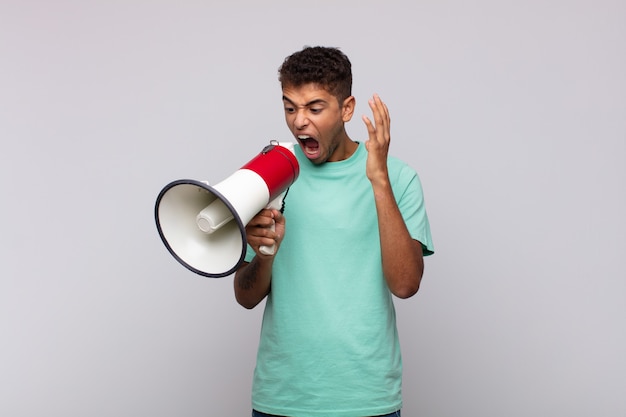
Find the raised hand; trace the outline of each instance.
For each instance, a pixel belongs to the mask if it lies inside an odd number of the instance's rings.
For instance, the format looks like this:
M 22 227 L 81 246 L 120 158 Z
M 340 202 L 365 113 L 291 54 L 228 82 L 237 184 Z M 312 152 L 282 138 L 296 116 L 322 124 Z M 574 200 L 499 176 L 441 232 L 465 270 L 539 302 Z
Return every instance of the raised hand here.
M 368 102 L 373 114 L 373 122 L 365 115 L 362 117 L 368 132 L 368 140 L 364 143 L 368 152 L 368 157 L 366 167 L 366 174 L 371 182 L 388 181 L 387 159 L 390 142 L 390 115 L 387 107 L 376 93 Z

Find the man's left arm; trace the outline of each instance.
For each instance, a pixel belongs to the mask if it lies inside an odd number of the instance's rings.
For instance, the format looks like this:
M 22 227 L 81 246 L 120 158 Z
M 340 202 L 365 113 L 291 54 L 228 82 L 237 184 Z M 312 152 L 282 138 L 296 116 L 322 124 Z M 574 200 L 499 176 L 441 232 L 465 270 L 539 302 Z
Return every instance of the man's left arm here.
M 368 152 L 366 174 L 372 185 L 377 212 L 381 250 L 383 274 L 392 293 L 400 298 L 408 298 L 412 296 L 418 291 L 423 273 L 424 266 L 422 248 L 421 243 L 411 237 L 395 199 L 389 177 L 387 161 L 390 139 L 390 117 L 387 107 L 377 94 L 368 102 L 373 114 L 374 124 L 364 115 L 363 120 L 367 127 L 369 138 L 365 145 Z

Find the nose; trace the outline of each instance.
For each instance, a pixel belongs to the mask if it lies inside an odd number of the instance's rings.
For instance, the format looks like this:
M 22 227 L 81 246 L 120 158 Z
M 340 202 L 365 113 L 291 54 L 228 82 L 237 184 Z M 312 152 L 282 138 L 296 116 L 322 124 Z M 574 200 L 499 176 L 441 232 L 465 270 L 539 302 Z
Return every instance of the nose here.
M 304 111 L 297 111 L 294 120 L 294 127 L 299 130 L 301 130 L 305 128 L 308 124 L 308 119 L 305 114 Z

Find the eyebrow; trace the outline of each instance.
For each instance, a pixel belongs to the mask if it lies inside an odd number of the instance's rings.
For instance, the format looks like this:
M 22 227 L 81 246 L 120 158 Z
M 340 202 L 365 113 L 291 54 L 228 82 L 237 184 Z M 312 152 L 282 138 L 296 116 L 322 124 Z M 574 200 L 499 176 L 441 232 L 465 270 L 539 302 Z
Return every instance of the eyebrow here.
M 322 99 L 314 99 L 304 104 L 304 107 L 307 107 L 318 104 L 325 104 L 328 102 Z M 289 102 L 291 104 L 295 106 L 297 105 L 291 100 L 285 96 L 283 96 L 283 101 Z

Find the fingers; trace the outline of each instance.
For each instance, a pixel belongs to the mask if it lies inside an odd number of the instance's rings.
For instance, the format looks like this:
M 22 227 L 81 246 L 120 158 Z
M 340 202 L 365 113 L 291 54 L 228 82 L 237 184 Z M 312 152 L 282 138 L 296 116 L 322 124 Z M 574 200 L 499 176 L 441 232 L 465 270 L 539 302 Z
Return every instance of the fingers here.
M 387 160 L 390 143 L 390 119 L 389 112 L 387 107 L 376 93 L 368 102 L 373 116 L 373 122 L 364 115 L 363 119 L 367 127 L 369 139 L 364 143 L 368 153 L 366 168 L 366 174 L 372 183 L 378 183 L 383 184 L 388 182 Z
M 367 128 L 370 140 L 374 140 L 381 145 L 387 144 L 390 140 L 390 118 L 389 111 L 386 105 L 376 93 L 369 101 L 368 103 L 373 115 L 373 123 L 367 116 L 363 116 L 363 120 Z
M 264 246 L 270 247 L 280 242 L 284 233 L 285 217 L 277 210 L 264 209 L 251 220 L 245 228 L 247 241 L 257 254 L 259 254 L 259 247 Z
M 270 225 L 274 223 L 274 215 L 271 209 L 263 209 L 254 217 L 248 222 L 247 228 L 265 227 L 269 227 Z
M 388 127 L 390 123 L 390 118 L 388 109 L 386 105 L 380 98 L 377 94 L 373 94 L 375 95 L 368 101 L 369 105 L 372 110 L 377 126 Z

